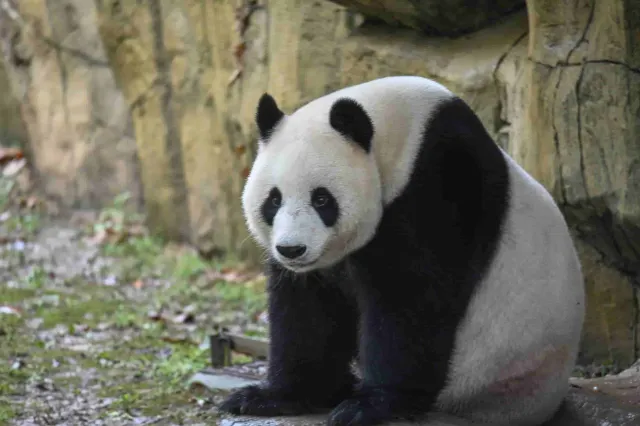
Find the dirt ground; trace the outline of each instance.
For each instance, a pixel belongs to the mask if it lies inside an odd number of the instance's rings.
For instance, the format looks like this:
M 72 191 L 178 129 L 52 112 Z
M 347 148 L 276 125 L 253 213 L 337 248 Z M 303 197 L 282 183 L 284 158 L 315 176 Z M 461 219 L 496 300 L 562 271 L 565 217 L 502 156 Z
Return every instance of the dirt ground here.
M 137 218 L 125 212 L 125 199 L 118 200 L 100 215 L 77 215 L 70 221 L 53 221 L 40 212 L 35 199 L 7 200 L 0 197 L 0 425 L 216 425 L 216 405 L 223 396 L 186 387 L 187 378 L 208 364 L 208 337 L 218 324 L 248 334 L 265 335 L 267 325 L 263 322 L 265 305 L 264 278 L 255 272 L 245 271 L 234 261 L 205 261 L 187 247 L 166 245 L 146 232 Z M 250 360 L 236 354 L 233 360 L 238 363 Z

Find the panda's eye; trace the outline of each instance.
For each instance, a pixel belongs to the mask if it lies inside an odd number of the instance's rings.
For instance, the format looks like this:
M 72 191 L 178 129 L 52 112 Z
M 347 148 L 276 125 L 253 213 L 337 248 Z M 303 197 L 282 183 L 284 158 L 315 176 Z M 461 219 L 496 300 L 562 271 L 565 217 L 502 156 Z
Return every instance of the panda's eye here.
M 325 208 L 329 207 L 334 199 L 331 193 L 327 189 L 323 187 L 319 187 L 314 190 L 311 195 L 311 203 L 313 207 L 317 209 L 321 208 Z
M 337 201 L 331 192 L 327 188 L 321 187 L 316 187 L 311 194 L 311 203 L 314 208 L 325 225 L 325 226 L 330 227 L 335 225 L 339 216 L 339 206 Z
M 324 195 L 320 195 L 320 196 L 315 197 L 312 201 L 313 206 L 317 208 L 323 207 L 324 206 L 328 203 L 329 199 L 328 197 Z
M 271 204 L 274 207 L 280 207 L 282 201 L 280 196 L 279 195 L 278 193 L 270 198 Z

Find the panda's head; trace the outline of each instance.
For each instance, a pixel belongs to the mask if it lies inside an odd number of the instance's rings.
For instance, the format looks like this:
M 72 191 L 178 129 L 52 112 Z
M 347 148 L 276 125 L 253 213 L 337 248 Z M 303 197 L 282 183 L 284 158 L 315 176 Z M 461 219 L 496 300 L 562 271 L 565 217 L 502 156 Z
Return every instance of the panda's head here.
M 349 98 L 321 98 L 308 104 L 291 115 L 285 115 L 270 95 L 264 93 L 258 104 L 256 120 L 260 136 L 258 153 L 245 186 L 242 199 L 244 212 L 250 232 L 260 244 L 269 251 L 271 256 L 286 268 L 296 272 L 304 272 L 331 266 L 368 242 L 374 234 L 382 214 L 382 203 L 380 177 L 371 150 L 374 128 L 370 117 L 360 104 Z

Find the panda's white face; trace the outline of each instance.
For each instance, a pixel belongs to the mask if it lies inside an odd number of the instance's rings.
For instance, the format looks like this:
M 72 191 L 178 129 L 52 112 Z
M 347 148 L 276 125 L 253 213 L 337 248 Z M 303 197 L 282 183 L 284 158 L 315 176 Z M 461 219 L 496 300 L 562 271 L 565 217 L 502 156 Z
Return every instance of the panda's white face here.
M 262 143 L 243 192 L 243 208 L 250 232 L 262 246 L 270 251 L 271 256 L 288 269 L 297 272 L 305 272 L 330 266 L 338 262 L 370 240 L 374 234 L 382 214 L 382 204 L 380 178 L 374 159 L 359 145 L 349 140 L 330 126 L 328 112 L 324 115 L 309 116 L 301 115 L 283 116 L 278 119 L 275 131 Z

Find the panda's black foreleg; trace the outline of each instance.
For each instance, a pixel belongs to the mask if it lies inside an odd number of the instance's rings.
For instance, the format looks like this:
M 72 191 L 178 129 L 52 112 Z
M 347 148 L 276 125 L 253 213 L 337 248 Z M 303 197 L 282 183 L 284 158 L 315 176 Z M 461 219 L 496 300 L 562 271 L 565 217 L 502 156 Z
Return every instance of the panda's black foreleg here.
M 371 283 L 367 283 L 359 293 L 362 319 L 361 325 L 360 356 L 364 380 L 352 397 L 344 401 L 331 412 L 328 421 L 328 426 L 371 426 L 397 419 L 416 419 L 429 412 L 446 381 L 456 323 L 446 311 L 446 305 L 435 301 L 439 299 L 430 295 L 424 280 L 418 281 L 400 271 L 396 279 L 372 268 Z M 387 283 L 378 281 L 387 278 Z
M 328 282 L 317 274 L 297 275 L 284 271 L 276 265 L 272 265 L 268 286 L 269 297 L 270 349 L 268 364 L 268 376 L 266 382 L 259 386 L 251 386 L 238 390 L 227 398 L 220 407 L 221 411 L 237 414 L 264 416 L 293 415 L 328 410 L 352 394 L 356 381 L 350 369 L 350 363 L 355 356 L 357 345 L 357 311 L 352 301 L 342 292 L 337 283 Z

